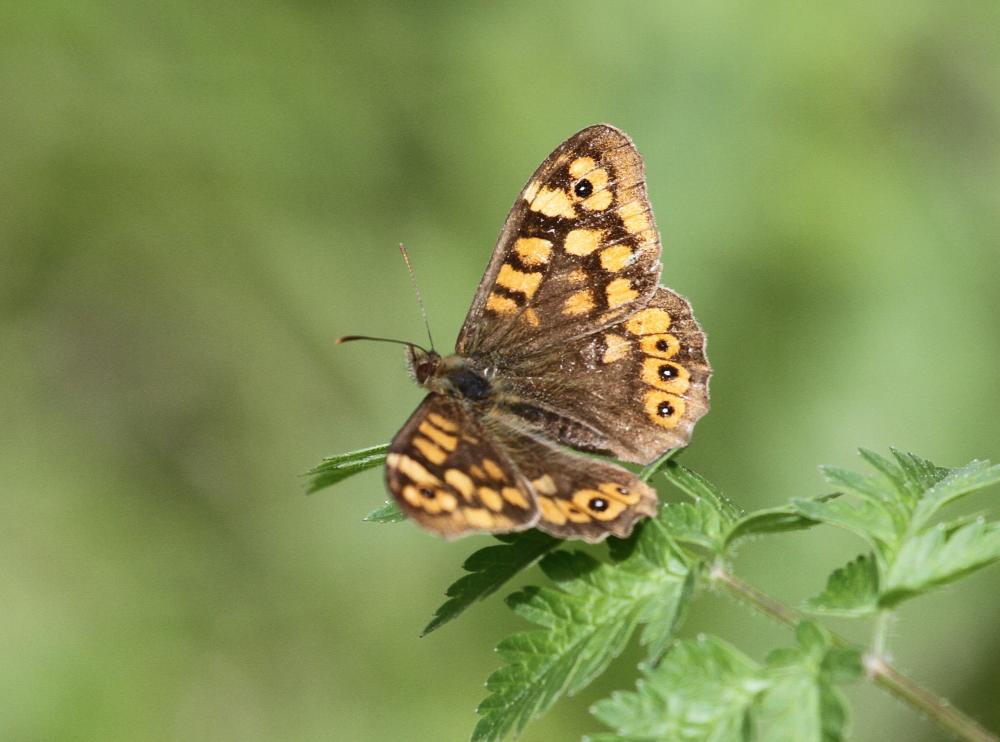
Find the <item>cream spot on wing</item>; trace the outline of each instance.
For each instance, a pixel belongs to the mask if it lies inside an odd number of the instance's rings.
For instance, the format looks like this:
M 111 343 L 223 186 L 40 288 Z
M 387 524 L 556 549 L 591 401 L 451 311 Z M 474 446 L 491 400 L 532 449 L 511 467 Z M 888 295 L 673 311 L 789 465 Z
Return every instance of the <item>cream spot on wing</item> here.
M 542 279 L 542 273 L 538 272 L 522 272 L 505 263 L 501 267 L 496 280 L 497 284 L 506 288 L 512 291 L 523 293 L 526 297 L 531 298 L 537 289 Z
M 447 453 L 428 439 L 418 436 L 412 439 L 413 446 L 428 460 L 435 465 L 440 465 L 447 459 Z
M 579 508 L 571 502 L 567 500 L 555 500 L 556 504 L 565 515 L 569 521 L 576 523 L 587 523 L 591 521 L 591 516 Z
M 541 185 L 536 181 L 531 181 L 525 189 L 523 199 L 530 204 L 534 201 Z
M 404 500 L 412 506 L 419 508 L 423 506 L 422 498 L 418 488 L 412 485 L 407 485 L 403 487 L 401 494 Z
M 531 481 L 532 487 L 540 494 L 549 496 L 555 494 L 557 490 L 556 484 L 551 476 L 546 474 L 541 477 Z
M 529 308 L 524 311 L 522 318 L 523 320 L 533 327 L 537 327 L 541 324 L 538 316 L 534 309 Z
M 582 290 L 571 295 L 564 301 L 562 312 L 567 315 L 576 315 L 588 313 L 593 309 L 595 305 L 590 290 Z
M 467 522 L 471 527 L 479 529 L 490 529 L 494 524 L 494 519 L 488 510 L 481 508 L 466 508 L 463 512 Z
M 466 500 L 470 498 L 474 490 L 474 485 L 470 477 L 463 472 L 457 469 L 448 469 L 444 476 L 445 481 L 461 493 Z
M 573 283 L 581 283 L 587 281 L 587 276 L 586 272 L 579 268 L 576 268 L 567 275 L 567 280 Z
M 520 489 L 513 487 L 503 487 L 501 491 L 503 498 L 514 505 L 524 509 L 529 509 L 529 503 Z
M 515 252 L 522 263 L 527 266 L 536 266 L 545 264 L 549 261 L 552 248 L 552 242 L 546 239 L 531 237 L 522 237 L 517 240 L 514 247 Z
M 629 349 L 629 341 L 623 336 L 612 333 L 605 333 L 604 338 L 605 350 L 602 359 L 604 363 L 612 363 L 621 359 L 627 357 Z
M 546 216 L 553 217 L 559 216 L 569 218 L 576 217 L 576 211 L 569 196 L 564 190 L 543 188 L 531 202 L 530 209 Z
M 633 262 L 633 252 L 630 246 L 623 244 L 616 244 L 601 251 L 600 256 L 601 265 L 607 271 L 612 272 L 616 272 L 629 265 Z
M 486 475 L 481 468 L 477 465 L 474 464 L 469 467 L 469 470 L 472 474 L 477 480 L 486 480 Z
M 458 428 L 457 424 L 453 423 L 437 413 L 432 412 L 428 414 L 427 418 L 433 425 L 447 432 L 456 432 Z
M 637 335 L 657 334 L 664 333 L 669 329 L 672 319 L 666 310 L 656 307 L 641 310 L 632 315 L 626 323 L 626 329 L 631 333 Z
M 451 452 L 455 450 L 459 439 L 455 436 L 449 435 L 432 425 L 429 421 L 425 420 L 418 427 L 419 432 L 429 438 L 440 447 L 445 450 Z
M 457 499 L 450 493 L 443 490 L 437 491 L 435 499 L 441 511 L 450 512 L 454 511 L 458 503 Z
M 584 229 L 576 229 L 569 232 L 565 238 L 564 249 L 568 254 L 579 256 L 585 256 L 590 254 L 600 246 L 602 235 L 602 230 Z
M 405 455 L 390 454 L 396 457 L 395 464 L 387 459 L 387 463 L 396 468 L 405 476 L 419 485 L 439 485 L 440 481 L 437 477 L 430 473 L 424 466 L 414 459 Z
M 486 304 L 486 309 L 491 310 L 500 314 L 512 314 L 518 311 L 518 305 L 513 299 L 493 293 L 491 293 L 488 298 Z
M 582 202 L 583 207 L 591 211 L 601 211 L 607 209 L 613 201 L 613 195 L 610 189 L 606 189 L 597 192 Z
M 631 234 L 637 234 L 649 230 L 651 227 L 648 208 L 642 200 L 635 200 L 621 206 L 618 210 L 619 216 L 622 218 L 625 229 Z
M 541 516 L 544 520 L 561 526 L 567 522 L 567 517 L 557 506 L 554 501 L 548 498 L 540 498 L 538 502 L 540 508 Z
M 504 471 L 500 468 L 496 462 L 488 458 L 482 460 L 482 466 L 490 478 L 499 481 L 504 481 L 506 478 Z
M 599 191 L 605 188 L 609 180 L 607 171 L 603 168 L 592 171 L 586 175 L 586 179 L 590 181 L 595 192 Z
M 635 299 L 640 293 L 633 288 L 630 280 L 626 278 L 620 278 L 610 282 L 606 288 L 606 295 L 609 307 L 613 308 L 629 302 Z
M 503 499 L 497 490 L 486 487 L 479 487 L 477 493 L 481 501 L 492 511 L 497 512 L 503 509 L 504 504 Z
M 595 168 L 596 163 L 591 157 L 581 157 L 574 160 L 569 167 L 569 173 L 574 179 L 579 178 L 588 173 Z

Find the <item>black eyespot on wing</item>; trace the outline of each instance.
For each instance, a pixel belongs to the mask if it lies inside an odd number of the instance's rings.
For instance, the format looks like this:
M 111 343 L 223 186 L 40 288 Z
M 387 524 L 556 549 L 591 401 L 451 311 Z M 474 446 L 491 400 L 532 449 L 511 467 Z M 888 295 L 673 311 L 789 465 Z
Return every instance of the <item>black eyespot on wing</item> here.
M 661 417 L 671 417 L 674 413 L 674 409 L 670 403 L 666 401 L 661 401 L 657 406 L 657 414 Z
M 608 501 L 603 498 L 597 497 L 593 497 L 588 504 L 589 508 L 595 512 L 603 512 L 607 510 L 609 506 Z
M 678 377 L 678 373 L 676 367 L 671 364 L 663 364 L 659 366 L 658 371 L 659 378 L 664 381 L 670 381 Z
M 575 184 L 574 189 L 574 193 L 580 198 L 585 198 L 591 195 L 593 191 L 593 184 L 587 179 L 582 179 Z

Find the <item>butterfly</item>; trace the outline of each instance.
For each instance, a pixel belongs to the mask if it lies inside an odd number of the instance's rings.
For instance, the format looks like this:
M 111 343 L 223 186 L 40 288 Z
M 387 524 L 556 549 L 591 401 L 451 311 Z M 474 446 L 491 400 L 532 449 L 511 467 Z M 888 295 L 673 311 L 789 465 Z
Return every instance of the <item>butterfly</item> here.
M 429 392 L 392 441 L 386 458 L 385 483 L 405 514 L 421 526 L 448 539 L 472 533 L 504 533 L 536 527 L 557 537 L 597 542 L 610 535 L 628 537 L 638 519 L 655 514 L 658 502 L 655 491 L 626 468 L 579 452 L 647 464 L 670 449 L 687 445 L 695 422 L 708 411 L 708 384 L 711 370 L 705 354 L 705 338 L 685 298 L 659 285 L 661 245 L 646 192 L 643 161 L 627 134 L 604 124 L 588 127 L 569 138 L 544 160 L 520 193 L 509 214 L 457 340 L 454 354 L 444 356 L 408 343 L 407 360 L 412 376 Z

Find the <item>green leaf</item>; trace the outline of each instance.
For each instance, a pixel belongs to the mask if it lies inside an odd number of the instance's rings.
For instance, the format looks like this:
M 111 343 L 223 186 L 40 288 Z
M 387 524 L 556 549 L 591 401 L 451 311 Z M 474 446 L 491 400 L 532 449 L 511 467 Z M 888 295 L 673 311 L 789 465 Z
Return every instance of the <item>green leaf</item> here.
M 901 468 L 895 463 L 875 452 L 864 448 L 859 448 L 859 455 L 883 476 L 887 484 L 902 495 L 906 495 L 907 489 L 906 479 Z
M 663 471 L 667 479 L 695 501 L 706 500 L 720 515 L 724 524 L 730 525 L 744 515 L 743 510 L 726 497 L 712 484 L 695 472 L 679 464 L 675 461 L 669 461 Z
M 805 516 L 798 512 L 792 503 L 772 508 L 756 511 L 745 516 L 739 520 L 733 525 L 725 536 L 724 545 L 726 549 L 743 539 L 751 536 L 808 529 L 818 524 L 819 521 Z M 839 492 L 813 499 L 821 503 L 839 496 Z
M 989 486 L 1000 483 L 1000 465 L 990 467 L 988 461 L 975 460 L 964 466 L 953 470 L 925 492 L 918 503 L 913 517 L 914 525 L 918 527 L 922 526 L 938 511 L 946 505 L 962 497 Z
M 898 501 L 898 494 L 873 477 L 849 470 L 831 466 L 821 466 L 820 469 L 827 481 L 835 486 L 842 487 L 876 504 L 895 506 Z
M 808 518 L 830 524 L 852 532 L 868 540 L 875 546 L 884 550 L 892 550 L 897 540 L 897 534 L 891 517 L 881 506 L 866 500 L 852 502 L 842 498 L 825 501 L 810 499 L 795 499 L 792 504 L 800 514 Z
M 529 721 L 544 712 L 564 694 L 572 694 L 590 683 L 622 650 L 638 626 L 646 625 L 641 638 L 650 657 L 658 655 L 670 640 L 690 595 L 692 584 L 688 567 L 673 549 L 667 529 L 660 521 L 662 515 L 644 522 L 627 559 L 607 565 L 582 552 L 555 551 L 541 560 L 542 571 L 556 584 L 554 588 L 528 588 L 511 596 L 508 602 L 520 616 L 543 628 L 509 637 L 500 643 L 497 650 L 504 665 L 490 676 L 487 682 L 488 696 L 479 706 L 480 719 L 472 736 L 473 741 L 498 740 L 511 733 L 519 733 Z
M 891 447 L 890 451 L 898 463 L 906 485 L 906 489 L 911 495 L 913 500 L 919 499 L 923 492 L 932 487 L 947 475 L 948 469 L 940 467 L 914 454 L 903 452 Z
M 834 686 L 834 681 L 844 676 L 841 671 L 845 663 L 845 650 L 832 650 L 828 634 L 810 621 L 800 623 L 796 633 L 798 647 L 771 653 L 768 658 L 764 674 L 770 685 L 755 701 L 751 713 L 754 738 L 764 740 L 793 740 L 805 742 L 834 742 L 844 738 L 848 717 L 847 704 L 841 693 Z M 837 651 L 836 662 L 827 662 L 831 651 Z M 860 669 L 860 659 L 855 652 L 854 666 Z
M 471 573 L 460 578 L 447 589 L 446 594 L 449 599 L 438 608 L 433 618 L 420 635 L 426 635 L 458 616 L 474 603 L 489 596 L 505 583 L 561 542 L 557 539 L 535 529 L 524 532 L 497 536 L 501 544 L 488 546 L 473 553 L 463 564 L 463 569 Z
M 406 516 L 394 501 L 386 501 L 383 505 L 377 508 L 364 517 L 363 521 L 368 522 L 384 524 L 401 522 L 406 520 Z
M 1000 559 L 1000 523 L 978 521 L 951 527 L 945 524 L 939 524 L 908 540 L 903 546 L 896 559 L 889 568 L 881 601 L 882 606 L 892 606 L 906 598 L 925 591 L 930 587 L 947 583 Z
M 918 456 L 892 449 L 893 461 L 862 448 L 861 455 L 878 473 L 875 477 L 833 467 L 822 468 L 827 479 L 856 496 L 856 500 L 846 499 L 826 502 L 797 500 L 793 503 L 800 515 L 849 530 L 867 540 L 874 548 L 874 555 L 852 563 L 831 575 L 825 592 L 808 603 L 809 610 L 846 616 L 863 616 L 878 608 L 889 607 L 1000 559 L 998 523 L 987 523 L 982 517 L 964 516 L 946 525 L 931 526 L 931 520 L 944 506 L 985 487 L 1000 483 L 1000 466 L 990 466 L 988 461 L 975 460 L 955 470 L 940 467 Z
M 721 514 L 704 499 L 692 502 L 664 503 L 661 507 L 660 521 L 676 541 L 703 548 L 714 554 L 722 555 L 724 531 Z
M 757 695 L 767 686 L 756 663 L 723 640 L 709 636 L 693 640 L 677 640 L 654 670 L 644 670 L 645 679 L 639 681 L 635 692 L 616 692 L 608 699 L 597 702 L 590 711 L 601 721 L 618 732 L 618 738 L 660 740 L 744 740 L 749 709 Z
M 307 495 L 332 485 L 355 474 L 380 465 L 384 462 L 388 447 L 388 443 L 326 458 L 306 474 L 310 478 L 307 488 Z
M 772 652 L 763 667 L 720 639 L 712 637 L 676 641 L 655 669 L 643 668 L 644 676 L 634 692 L 618 692 L 592 706 L 592 712 L 619 735 L 596 735 L 589 740 L 711 740 L 719 742 L 744 739 L 777 740 L 841 740 L 846 724 L 846 705 L 833 683 L 859 678 L 861 663 L 857 652 L 832 648 L 828 634 L 811 622 L 804 622 L 796 629 L 797 646 Z
M 807 601 L 805 609 L 815 613 L 851 617 L 869 615 L 877 609 L 879 596 L 878 574 L 876 560 L 871 555 L 861 555 L 843 567 L 836 570 L 829 576 L 825 592 Z

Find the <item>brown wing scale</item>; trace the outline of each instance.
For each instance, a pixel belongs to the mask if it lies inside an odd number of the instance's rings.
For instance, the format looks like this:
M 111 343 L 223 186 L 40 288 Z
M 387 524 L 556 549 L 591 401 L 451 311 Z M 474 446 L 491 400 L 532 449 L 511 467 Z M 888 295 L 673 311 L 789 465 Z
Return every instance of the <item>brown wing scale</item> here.
M 391 443 L 386 460 L 386 480 L 388 488 L 403 511 L 423 527 L 449 538 L 477 532 L 505 532 L 523 530 L 534 525 L 538 517 L 538 510 L 531 490 L 503 447 L 457 401 L 442 395 L 432 394 L 427 396 Z

